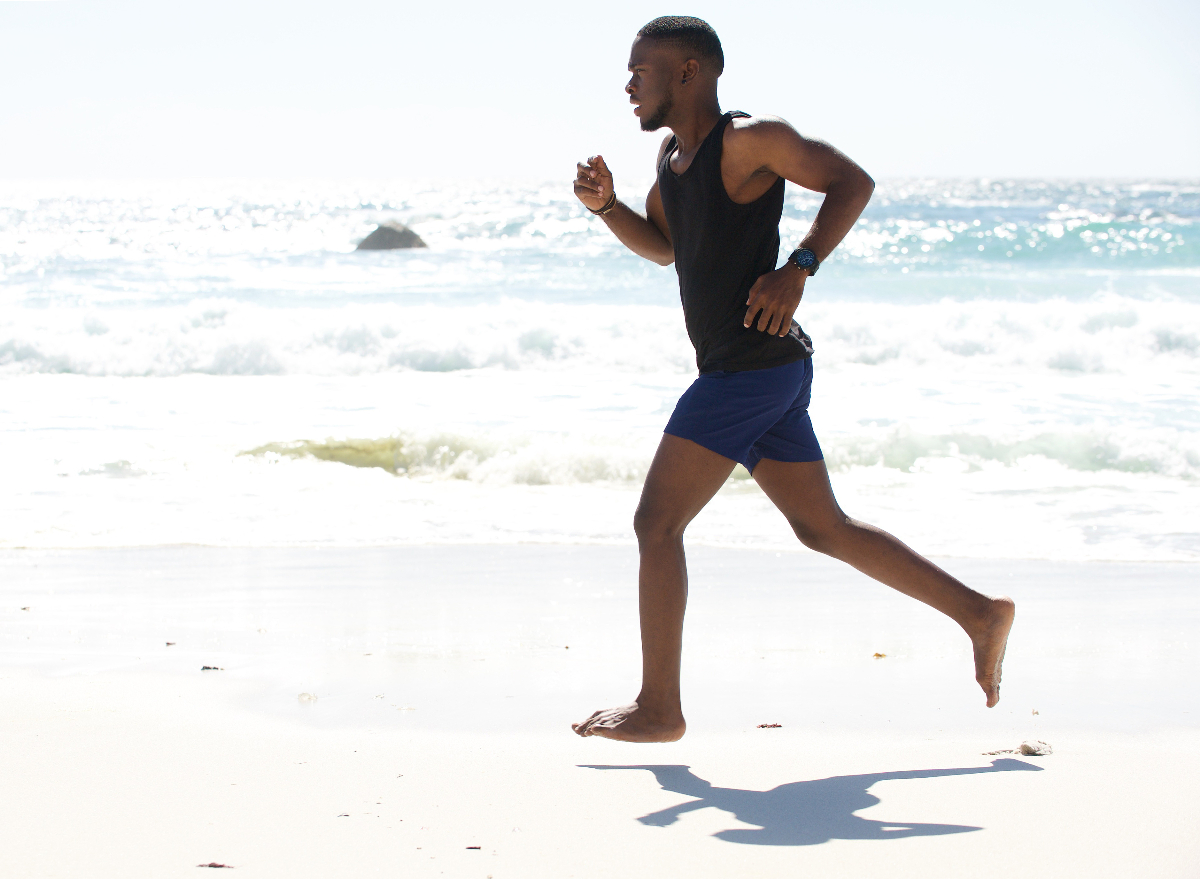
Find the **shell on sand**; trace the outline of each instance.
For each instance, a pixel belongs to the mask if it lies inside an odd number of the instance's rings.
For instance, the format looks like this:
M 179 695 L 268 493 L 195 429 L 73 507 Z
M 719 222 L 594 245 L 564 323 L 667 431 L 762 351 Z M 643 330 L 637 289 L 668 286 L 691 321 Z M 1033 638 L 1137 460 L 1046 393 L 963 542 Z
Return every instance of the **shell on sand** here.
M 1053 750 L 1050 744 L 1040 740 L 1028 740 L 1021 743 L 1021 745 L 1013 749 L 1004 749 L 987 752 L 983 754 L 991 756 L 1003 754 L 1018 754 L 1026 756 L 1044 756 L 1052 754 Z

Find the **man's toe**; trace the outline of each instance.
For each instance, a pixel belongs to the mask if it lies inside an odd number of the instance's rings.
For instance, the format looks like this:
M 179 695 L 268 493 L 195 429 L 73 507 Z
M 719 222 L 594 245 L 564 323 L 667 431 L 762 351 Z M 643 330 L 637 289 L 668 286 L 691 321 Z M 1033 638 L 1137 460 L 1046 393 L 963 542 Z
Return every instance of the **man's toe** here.
M 571 726 L 578 735 L 585 737 L 593 734 L 592 729 L 597 719 L 598 712 L 582 722 L 574 724 Z

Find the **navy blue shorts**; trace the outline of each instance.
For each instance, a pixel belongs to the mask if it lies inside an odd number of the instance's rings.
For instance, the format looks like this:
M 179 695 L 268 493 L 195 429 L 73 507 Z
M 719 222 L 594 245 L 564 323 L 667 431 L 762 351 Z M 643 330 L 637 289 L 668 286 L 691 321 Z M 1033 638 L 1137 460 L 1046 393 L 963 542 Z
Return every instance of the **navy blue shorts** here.
M 762 458 L 785 462 L 810 462 L 824 459 L 808 413 L 813 372 L 812 359 L 808 358 L 768 369 L 731 372 L 716 371 L 700 375 L 680 398 L 664 432 L 671 435 L 691 440 L 712 451 L 743 464 L 750 472 Z

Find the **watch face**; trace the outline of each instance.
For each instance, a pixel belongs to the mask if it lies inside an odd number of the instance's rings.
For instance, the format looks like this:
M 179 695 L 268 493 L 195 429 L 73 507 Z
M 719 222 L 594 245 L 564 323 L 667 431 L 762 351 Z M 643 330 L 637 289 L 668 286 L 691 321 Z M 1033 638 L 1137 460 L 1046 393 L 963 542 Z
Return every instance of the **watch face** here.
M 794 263 L 799 267 L 806 268 L 812 265 L 816 262 L 815 254 L 811 251 L 806 249 L 802 249 L 797 251 L 794 257 Z

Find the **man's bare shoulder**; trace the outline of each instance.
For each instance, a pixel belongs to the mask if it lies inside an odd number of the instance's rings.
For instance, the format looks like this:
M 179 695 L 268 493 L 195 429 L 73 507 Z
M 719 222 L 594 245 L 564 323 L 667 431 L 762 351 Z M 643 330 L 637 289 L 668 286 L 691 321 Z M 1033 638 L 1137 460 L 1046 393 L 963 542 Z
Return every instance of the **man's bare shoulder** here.
M 801 137 L 786 120 L 776 116 L 762 115 L 747 117 L 734 117 L 723 133 L 723 150 L 725 166 L 735 178 L 747 179 L 752 176 L 768 173 L 777 173 L 770 170 L 780 164 L 780 156 L 787 153 Z
M 794 127 L 781 117 L 769 115 L 734 117 L 723 134 L 723 146 L 727 149 L 748 150 L 752 151 L 764 147 L 769 148 L 796 138 L 799 134 Z

